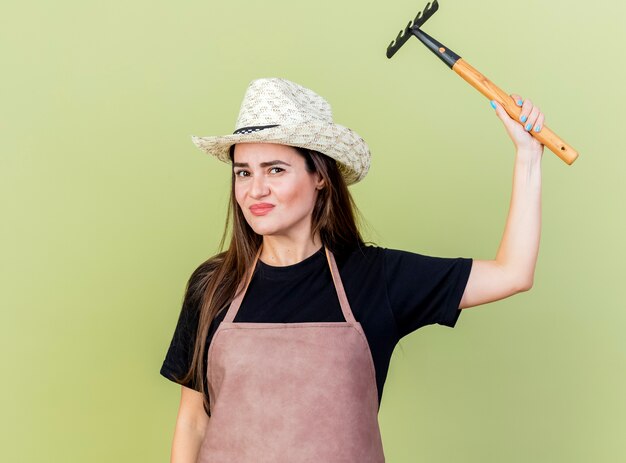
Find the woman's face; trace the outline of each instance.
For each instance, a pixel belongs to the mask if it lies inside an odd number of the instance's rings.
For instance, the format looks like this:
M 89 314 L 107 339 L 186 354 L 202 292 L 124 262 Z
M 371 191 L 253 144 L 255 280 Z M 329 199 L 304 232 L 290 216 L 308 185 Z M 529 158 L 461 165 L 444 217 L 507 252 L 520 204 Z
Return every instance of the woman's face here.
M 310 233 L 312 211 L 314 207 L 319 188 L 323 185 L 323 181 L 317 172 L 310 173 L 306 171 L 304 157 L 293 147 L 285 145 L 268 143 L 239 143 L 235 145 L 233 168 L 235 179 L 235 193 L 236 199 L 249 225 L 258 235 L 280 235 L 294 237 Z

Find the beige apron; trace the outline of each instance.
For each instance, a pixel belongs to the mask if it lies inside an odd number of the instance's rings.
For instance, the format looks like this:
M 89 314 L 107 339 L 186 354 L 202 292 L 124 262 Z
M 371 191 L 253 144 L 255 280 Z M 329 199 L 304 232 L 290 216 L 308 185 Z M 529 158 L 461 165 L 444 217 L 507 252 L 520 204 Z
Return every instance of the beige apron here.
M 346 296 L 333 254 L 325 248 L 327 258 L 345 322 L 307 322 L 285 323 L 233 322 L 254 272 L 249 273 L 238 289 L 245 284 L 243 291 L 233 300 L 224 319 L 217 328 L 209 348 L 207 377 L 211 407 L 211 415 L 197 463 L 383 463 L 385 459 L 378 423 L 378 398 L 374 365 L 369 346 L 361 325 L 354 317 Z M 254 271 L 260 252 L 260 248 L 252 266 Z

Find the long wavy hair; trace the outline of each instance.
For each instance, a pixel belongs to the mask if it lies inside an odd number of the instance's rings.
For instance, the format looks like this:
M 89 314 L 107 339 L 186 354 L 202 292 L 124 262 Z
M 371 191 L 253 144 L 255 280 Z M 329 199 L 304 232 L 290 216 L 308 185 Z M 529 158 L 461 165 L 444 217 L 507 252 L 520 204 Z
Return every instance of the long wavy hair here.
M 198 323 L 194 344 L 192 361 L 184 377 L 177 379 L 184 384 L 202 385 L 205 412 L 211 417 L 210 400 L 208 394 L 205 363 L 207 348 L 206 344 L 211 323 L 220 312 L 228 307 L 234 298 L 238 286 L 250 267 L 263 240 L 263 236 L 255 233 L 246 220 L 235 196 L 235 176 L 233 171 L 231 179 L 231 192 L 226 221 L 219 249 L 224 249 L 224 244 L 229 234 L 229 228 L 232 217 L 232 231 L 228 248 L 205 261 L 193 272 L 187 283 L 182 310 L 198 310 Z M 363 219 L 354 201 L 335 160 L 319 152 L 298 147 L 293 147 L 304 157 L 307 173 L 319 172 L 324 181 L 324 186 L 319 192 L 312 212 L 311 231 L 311 238 L 318 232 L 323 245 L 338 257 L 364 244 L 359 228 Z M 230 149 L 230 159 L 234 160 L 234 144 Z

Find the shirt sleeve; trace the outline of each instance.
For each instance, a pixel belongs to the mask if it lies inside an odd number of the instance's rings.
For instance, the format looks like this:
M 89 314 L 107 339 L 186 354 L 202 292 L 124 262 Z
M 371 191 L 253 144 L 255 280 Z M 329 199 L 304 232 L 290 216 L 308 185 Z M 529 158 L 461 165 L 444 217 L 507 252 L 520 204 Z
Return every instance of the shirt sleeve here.
M 400 250 L 384 248 L 384 272 L 389 303 L 396 322 L 400 338 L 426 325 L 437 323 L 451 328 L 455 326 L 461 311 L 459 305 L 467 283 L 473 262 L 472 258 L 458 257 L 454 258 L 436 257 Z
M 167 352 L 160 370 L 160 374 L 166 378 L 172 381 L 198 391 L 202 392 L 202 387 L 196 383 L 193 379 L 185 383 L 179 380 L 185 375 L 191 364 L 195 340 L 197 336 L 198 316 L 199 312 L 197 304 L 187 299 L 184 302 Z

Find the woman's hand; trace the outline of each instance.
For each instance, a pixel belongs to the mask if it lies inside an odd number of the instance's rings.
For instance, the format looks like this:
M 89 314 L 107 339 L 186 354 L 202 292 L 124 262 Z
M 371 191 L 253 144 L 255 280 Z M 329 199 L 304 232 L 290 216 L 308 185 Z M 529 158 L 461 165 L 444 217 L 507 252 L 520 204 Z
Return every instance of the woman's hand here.
M 510 94 L 516 104 L 522 107 L 519 121 L 512 119 L 500 104 L 493 100 L 491 104 L 495 109 L 496 113 L 503 123 L 518 152 L 523 152 L 541 159 L 543 152 L 544 145 L 529 133 L 531 131 L 540 132 L 544 124 L 544 114 L 540 111 L 539 107 L 534 105 L 529 99 L 523 100 L 518 94 Z

